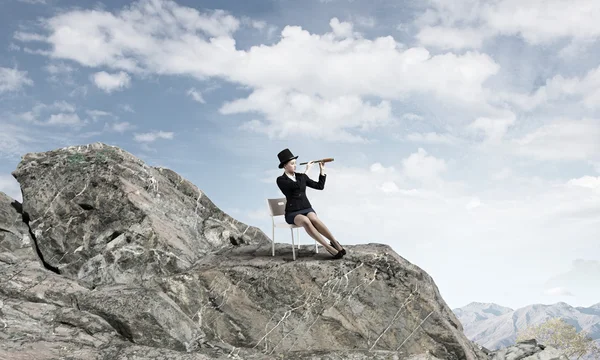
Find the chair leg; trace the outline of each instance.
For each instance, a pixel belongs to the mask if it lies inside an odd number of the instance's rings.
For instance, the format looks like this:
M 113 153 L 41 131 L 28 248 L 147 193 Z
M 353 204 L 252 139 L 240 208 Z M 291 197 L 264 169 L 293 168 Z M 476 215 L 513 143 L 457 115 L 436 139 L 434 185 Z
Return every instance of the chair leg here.
M 289 229 L 291 230 L 292 241 L 292 245 L 293 259 L 294 260 L 296 259 L 294 245 L 294 240 L 293 229 Z
M 300 241 L 299 232 L 299 228 L 296 228 L 297 232 L 298 244 L 298 249 L 300 249 Z
M 273 235 L 272 233 L 272 256 L 276 255 L 275 254 L 274 248 L 275 238 L 274 225 L 272 228 Z
M 318 243 L 315 239 L 315 253 L 319 254 L 318 253 Z

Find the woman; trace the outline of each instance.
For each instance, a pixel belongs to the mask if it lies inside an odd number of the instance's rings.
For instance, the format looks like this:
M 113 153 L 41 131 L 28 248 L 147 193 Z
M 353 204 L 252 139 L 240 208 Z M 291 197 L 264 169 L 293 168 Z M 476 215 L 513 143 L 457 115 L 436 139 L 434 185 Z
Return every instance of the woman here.
M 306 175 L 314 161 L 309 162 L 304 173 L 295 173 L 297 156 L 294 156 L 289 149 L 284 149 L 277 155 L 280 161 L 279 168 L 284 168 L 284 173 L 277 178 L 277 185 L 286 197 L 285 221 L 289 224 L 293 224 L 304 227 L 308 234 L 317 241 L 322 244 L 325 249 L 337 259 L 342 257 L 347 253 L 333 236 L 325 225 L 317 216 L 306 195 L 306 186 L 319 190 L 323 190 L 326 176 L 324 173 L 324 163 L 319 162 L 320 170 L 319 181 L 315 182 Z M 320 235 L 322 234 L 331 241 L 329 245 Z

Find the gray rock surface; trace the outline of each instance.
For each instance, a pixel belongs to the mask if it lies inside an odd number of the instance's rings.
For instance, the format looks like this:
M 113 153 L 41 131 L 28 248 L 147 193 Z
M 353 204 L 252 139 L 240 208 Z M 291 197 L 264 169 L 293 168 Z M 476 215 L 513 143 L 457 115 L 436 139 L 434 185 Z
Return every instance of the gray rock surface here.
M 0 191 L 0 256 L 8 261 L 16 262 L 23 259 L 36 260 L 39 258 L 35 255 L 35 246 L 29 233 L 29 229 L 22 219 L 21 209 L 22 205 L 17 201 L 11 198 L 4 193 Z
M 181 272 L 208 253 L 224 247 L 252 243 L 270 244 L 270 239 L 260 230 L 235 220 L 223 212 L 197 187 L 169 169 L 152 167 L 122 149 L 100 143 L 69 147 L 46 152 L 25 154 L 13 174 L 21 186 L 23 197 L 23 211 L 28 214 L 30 227 L 37 241 L 43 260 L 58 272 L 73 279 L 90 288 L 103 284 L 142 282 L 156 275 L 166 275 Z
M 558 350 L 538 344 L 535 339 L 524 341 L 496 351 L 491 353 L 491 360 L 569 360 L 566 356 L 562 355 Z
M 218 209 L 199 189 L 170 170 L 150 167 L 126 152 L 100 143 L 26 155 L 14 174 L 23 188 L 23 209 L 9 198 L 0 198 L 0 226 L 2 230 L 0 261 L 0 359 L 80 359 L 84 360 L 141 359 L 203 360 L 208 359 L 335 359 L 490 360 L 486 352 L 467 339 L 457 318 L 444 302 L 431 276 L 398 255 L 388 245 L 374 244 L 347 246 L 348 255 L 339 261 L 324 253 L 315 254 L 311 244 L 299 249 L 296 261 L 292 261 L 290 244 L 276 244 L 276 256 L 272 258 L 270 240 L 260 230 L 237 221 Z M 494 360 L 510 359 L 514 351 L 495 355 Z M 534 347 L 532 355 L 541 354 L 543 349 Z

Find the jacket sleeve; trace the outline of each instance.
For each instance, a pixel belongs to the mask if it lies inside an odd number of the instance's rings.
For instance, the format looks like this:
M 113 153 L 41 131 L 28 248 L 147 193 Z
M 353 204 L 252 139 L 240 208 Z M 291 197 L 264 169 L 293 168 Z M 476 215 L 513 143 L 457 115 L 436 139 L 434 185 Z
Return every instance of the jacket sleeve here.
M 317 182 L 314 181 L 307 176 L 309 175 L 303 174 L 306 178 L 306 185 L 312 188 L 319 190 L 323 190 L 325 184 L 326 176 L 325 174 L 321 175 L 320 173 L 319 177 L 319 181 Z
M 289 184 L 284 181 L 283 182 L 281 178 L 277 178 L 277 182 L 276 180 L 278 186 L 281 191 L 286 197 L 289 196 L 289 195 L 291 191 Z

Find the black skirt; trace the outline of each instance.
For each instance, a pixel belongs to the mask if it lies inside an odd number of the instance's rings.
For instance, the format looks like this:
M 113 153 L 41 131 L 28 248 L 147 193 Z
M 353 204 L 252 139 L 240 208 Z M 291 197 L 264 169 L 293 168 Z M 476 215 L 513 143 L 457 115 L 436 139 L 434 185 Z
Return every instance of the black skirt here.
M 311 206 L 310 208 L 299 210 L 285 214 L 285 217 L 286 223 L 290 224 L 294 224 L 294 222 L 293 221 L 295 216 L 299 214 L 306 215 L 310 212 L 316 212 Z

